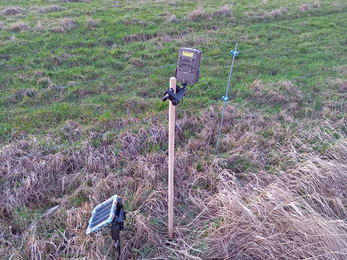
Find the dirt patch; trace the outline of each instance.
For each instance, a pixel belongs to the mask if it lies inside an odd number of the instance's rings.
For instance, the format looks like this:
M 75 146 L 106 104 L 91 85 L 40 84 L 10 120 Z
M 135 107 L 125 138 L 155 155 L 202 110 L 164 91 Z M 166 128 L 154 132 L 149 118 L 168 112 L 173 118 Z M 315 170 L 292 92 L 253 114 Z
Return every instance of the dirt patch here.
M 21 14 L 22 12 L 22 11 L 21 7 L 8 7 L 6 8 L 2 11 L 3 16 L 4 15 L 14 15 Z

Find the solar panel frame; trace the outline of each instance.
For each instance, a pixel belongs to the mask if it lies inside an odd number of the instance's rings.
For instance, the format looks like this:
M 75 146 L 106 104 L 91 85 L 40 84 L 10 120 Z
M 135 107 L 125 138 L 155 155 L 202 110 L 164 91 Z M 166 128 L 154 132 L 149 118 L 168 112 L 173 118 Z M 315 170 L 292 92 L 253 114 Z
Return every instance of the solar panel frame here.
M 100 204 L 95 207 L 92 212 L 92 216 L 89 221 L 89 224 L 87 229 L 86 234 L 89 235 L 93 232 L 97 231 L 101 228 L 106 226 L 112 222 L 115 216 L 116 209 L 118 200 L 119 197 L 116 195 L 112 196 L 112 197 Z M 109 203 L 111 203 L 111 208 L 106 210 L 106 211 L 110 211 L 109 212 L 101 215 L 102 220 L 101 222 L 97 222 L 100 221 L 100 217 L 98 213 L 102 212 Z

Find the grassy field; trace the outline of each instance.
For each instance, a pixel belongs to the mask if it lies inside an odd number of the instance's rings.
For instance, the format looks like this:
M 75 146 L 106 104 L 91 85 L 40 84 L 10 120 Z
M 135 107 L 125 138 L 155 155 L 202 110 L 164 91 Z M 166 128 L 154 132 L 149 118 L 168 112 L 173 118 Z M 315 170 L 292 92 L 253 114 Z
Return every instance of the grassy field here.
M 85 233 L 93 207 L 115 194 L 122 197 L 129 217 L 122 235 L 122 259 L 345 259 L 347 252 L 347 163 L 347 36 L 347 1 L 292 1 L 251 0 L 232 3 L 224 1 L 191 1 L 27 0 L 0 1 L 0 259 L 115 259 L 117 255 L 108 228 L 89 237 Z M 189 87 L 177 120 L 175 187 L 175 240 L 167 239 L 167 103 L 160 101 L 174 71 L 180 46 L 198 48 L 203 52 L 199 84 Z M 215 154 L 219 127 L 232 56 L 229 51 L 235 48 L 237 42 L 240 53 L 235 61 L 219 152 Z

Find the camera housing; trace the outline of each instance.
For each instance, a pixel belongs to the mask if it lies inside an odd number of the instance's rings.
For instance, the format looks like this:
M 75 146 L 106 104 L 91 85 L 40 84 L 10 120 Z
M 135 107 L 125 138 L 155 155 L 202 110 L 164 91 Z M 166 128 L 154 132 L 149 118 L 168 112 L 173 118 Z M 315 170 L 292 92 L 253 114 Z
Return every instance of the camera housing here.
M 183 47 L 184 48 L 180 48 L 179 53 L 178 62 L 176 68 L 175 76 L 176 78 L 183 86 L 188 84 L 192 85 L 196 84 L 199 80 L 200 70 L 200 66 L 201 56 L 202 52 L 198 49 L 189 48 Z

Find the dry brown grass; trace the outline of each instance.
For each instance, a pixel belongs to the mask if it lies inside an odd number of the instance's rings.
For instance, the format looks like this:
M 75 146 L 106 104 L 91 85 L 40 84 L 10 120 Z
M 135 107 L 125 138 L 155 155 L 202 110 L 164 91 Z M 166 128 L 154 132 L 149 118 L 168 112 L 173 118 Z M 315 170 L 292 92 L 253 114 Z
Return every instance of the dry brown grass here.
M 143 60 L 136 58 L 132 57 L 130 61 L 130 62 L 136 66 L 137 67 L 143 67 L 145 66 L 145 62 Z
M 44 28 L 41 24 L 39 21 L 36 27 L 36 30 L 39 32 L 43 30 Z
M 1 21 L 0 22 L 0 29 L 6 29 L 6 23 Z
M 86 23 L 89 29 L 90 28 L 96 28 L 98 24 L 98 21 L 96 20 L 90 19 L 92 18 L 88 18 L 86 19 Z
M 22 21 L 19 21 L 15 23 L 9 25 L 9 30 L 15 32 L 22 32 L 30 30 L 30 28 L 29 24 Z
M 14 34 L 9 38 L 11 39 L 9 39 L 11 43 L 15 43 L 17 40 L 16 36 Z
M 189 15 L 189 18 L 193 20 L 201 19 L 202 18 L 206 15 L 202 7 L 200 6 L 196 6 L 193 11 L 193 13 L 192 11 Z
M 171 14 L 167 11 L 162 12 L 164 13 L 159 14 L 159 16 L 167 16 Z
M 52 27 L 54 28 L 50 28 L 49 31 L 55 33 L 64 33 L 65 31 L 66 30 L 62 27 Z
M 321 7 L 319 2 L 317 0 L 313 5 L 314 8 L 320 8 Z
M 249 37 L 249 35 L 245 35 L 247 36 L 241 36 L 240 39 L 241 42 L 246 41 Z
M 75 20 L 69 18 L 65 18 L 62 22 L 62 26 L 64 29 L 68 29 L 70 30 L 78 27 L 77 22 L 76 24 Z
M 310 10 L 311 10 L 311 5 L 309 3 L 305 3 L 300 7 L 300 11 L 303 12 Z
M 88 259 L 114 259 L 114 246 L 107 228 L 90 236 L 85 235 L 89 217 L 94 206 L 115 194 L 120 195 L 124 200 L 129 219 L 134 216 L 157 175 L 155 191 L 151 193 L 142 213 L 135 216 L 134 225 L 122 233 L 122 259 L 144 258 L 149 259 L 306 259 L 344 259 L 347 252 L 346 194 L 347 176 L 347 135 L 342 129 L 347 123 L 347 118 L 325 109 L 320 115 L 299 120 L 293 118 L 290 108 L 272 116 L 262 116 L 261 110 L 250 110 L 231 103 L 227 105 L 220 149 L 224 156 L 214 156 L 220 118 L 221 106 L 212 106 L 201 111 L 198 117 L 188 112 L 177 119 L 175 194 L 175 240 L 167 240 L 167 156 L 164 151 L 158 155 L 150 148 L 154 143 L 162 147 L 167 141 L 167 122 L 160 119 L 148 119 L 148 125 L 103 136 L 98 145 L 94 141 L 98 133 L 90 133 L 90 139 L 81 143 L 80 147 L 67 149 L 51 154 L 42 154 L 43 147 L 35 136 L 30 142 L 19 141 L 0 149 L 0 162 L 38 152 L 34 155 L 0 165 L 1 186 L 0 193 L 0 242 L 0 256 L 5 260 L 12 255 L 32 259 L 39 259 L 49 255 L 53 259 L 65 254 L 74 259 L 81 257 Z M 267 87 L 256 81 L 251 86 L 256 91 L 252 97 L 253 101 L 286 104 L 294 102 L 301 103 L 302 95 L 297 86 L 287 80 Z M 78 123 L 69 120 L 60 130 L 67 140 L 79 140 L 82 129 Z M 49 209 L 59 205 L 58 209 L 34 219 L 18 215 L 17 210 L 25 204 L 27 210 L 41 208 Z M 124 117 L 117 127 L 125 127 L 136 122 L 129 110 L 129 116 Z M 59 143 L 63 140 L 53 136 L 45 136 L 47 142 Z M 328 146 L 324 151 L 319 145 L 327 142 Z M 133 101 L 124 105 L 131 108 Z M 194 139 L 188 133 L 195 132 Z
M 172 15 L 169 20 L 172 24 L 173 23 L 179 22 L 179 19 L 174 15 Z
M 252 83 L 251 88 L 256 91 L 262 90 L 266 90 L 266 95 L 262 95 L 256 94 L 254 98 L 258 103 L 262 104 L 271 105 L 276 104 L 280 105 L 289 111 L 295 111 L 299 109 L 303 98 L 301 91 L 292 82 L 288 81 L 282 81 L 274 85 L 270 85 L 266 86 L 262 85 L 260 81 L 257 80 Z
M 22 8 L 20 7 L 8 7 L 6 8 L 2 11 L 3 16 L 4 15 L 14 15 L 21 14 L 22 12 Z
M 224 6 L 218 10 L 213 13 L 214 16 L 224 16 L 228 17 L 231 16 L 232 12 L 231 14 L 231 10 L 230 6 L 226 5 Z
M 273 9 L 270 13 L 271 16 L 275 19 L 281 17 L 283 14 L 288 12 L 288 9 L 286 8 L 280 7 L 282 8 L 277 9 Z
M 263 85 L 261 80 L 255 80 L 251 85 L 251 89 L 255 91 L 261 91 L 264 87 L 264 85 Z

